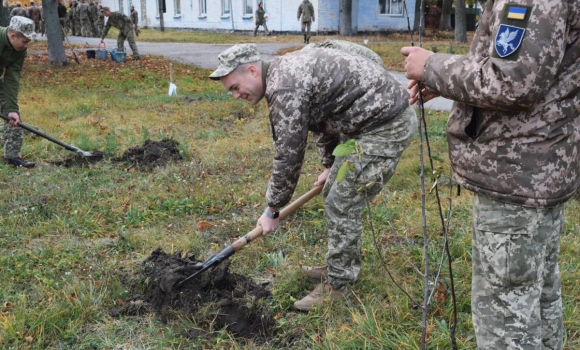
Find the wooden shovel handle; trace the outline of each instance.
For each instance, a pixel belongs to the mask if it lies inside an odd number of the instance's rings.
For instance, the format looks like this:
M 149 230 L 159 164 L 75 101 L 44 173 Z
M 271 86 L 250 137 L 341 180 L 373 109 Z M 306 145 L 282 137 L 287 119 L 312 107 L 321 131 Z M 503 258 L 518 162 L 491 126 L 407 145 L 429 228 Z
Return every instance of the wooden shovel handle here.
M 297 209 L 321 192 L 324 186 L 318 186 L 313 188 L 309 191 L 285 207 L 280 213 L 279 217 L 281 220 L 287 217 Z M 255 239 L 261 236 L 263 232 L 262 226 L 258 226 L 248 233 L 231 244 L 231 246 L 236 252 L 250 242 Z

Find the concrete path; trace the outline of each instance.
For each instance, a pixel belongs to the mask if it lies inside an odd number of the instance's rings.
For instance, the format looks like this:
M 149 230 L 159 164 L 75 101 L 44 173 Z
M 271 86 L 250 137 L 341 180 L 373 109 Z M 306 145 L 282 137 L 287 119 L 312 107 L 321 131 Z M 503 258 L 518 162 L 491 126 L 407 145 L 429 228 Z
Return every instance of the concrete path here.
M 214 70 L 218 64 L 217 58 L 218 54 L 233 44 L 212 44 L 190 43 L 162 43 L 144 42 L 138 41 L 137 44 L 140 54 L 145 55 L 150 55 L 161 56 L 174 61 L 192 65 L 210 70 Z M 302 43 L 261 43 L 257 42 L 256 44 L 262 56 L 268 59 L 278 54 L 279 50 L 298 46 L 302 46 Z M 448 111 L 451 109 L 452 101 L 442 98 L 436 98 L 425 104 L 425 108 Z M 86 44 L 96 48 L 100 42 L 100 38 L 89 38 L 69 35 L 69 41 L 73 44 Z M 406 85 L 408 82 L 403 73 L 397 72 L 390 72 L 399 80 Z M 116 47 L 116 39 L 107 39 L 105 41 L 106 48 L 110 50 Z M 83 54 L 87 49 L 76 49 L 77 53 Z M 127 53 L 131 53 L 127 41 L 125 45 Z M 37 40 L 46 40 L 46 37 L 41 37 Z

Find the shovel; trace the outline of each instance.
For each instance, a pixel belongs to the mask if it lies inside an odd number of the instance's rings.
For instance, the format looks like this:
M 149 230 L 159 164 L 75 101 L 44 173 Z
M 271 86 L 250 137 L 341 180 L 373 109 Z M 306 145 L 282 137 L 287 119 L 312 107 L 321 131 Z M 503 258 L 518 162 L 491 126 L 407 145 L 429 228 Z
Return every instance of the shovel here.
M 172 65 L 170 62 L 170 81 L 168 95 L 171 96 L 176 96 L 177 94 L 177 87 L 173 82 Z
M 63 143 L 63 142 L 43 133 L 31 126 L 21 122 L 19 122 L 16 124 L 20 127 L 46 139 L 61 146 L 70 151 L 78 153 L 85 157 L 89 158 L 94 157 L 102 158 L 103 154 L 100 152 L 96 152 L 94 153 L 82 150 L 77 147 Z M 12 121 L 12 119 L 3 114 L 0 114 L 1 118 L 7 121 Z
M 80 62 L 76 54 L 73 49 L 72 45 L 71 45 L 66 32 L 62 26 L 61 27 L 62 31 L 70 48 L 72 53 L 73 53 L 74 58 L 77 64 L 80 64 Z
M 177 288 L 189 280 L 197 277 L 210 268 L 217 265 L 228 258 L 247 244 L 262 235 L 263 231 L 262 226 L 257 226 L 256 228 L 237 240 L 229 246 L 203 262 L 201 269 L 176 284 Z M 306 193 L 284 208 L 280 213 L 279 218 L 284 219 L 298 208 L 307 202 L 321 192 L 324 186 L 317 186 Z

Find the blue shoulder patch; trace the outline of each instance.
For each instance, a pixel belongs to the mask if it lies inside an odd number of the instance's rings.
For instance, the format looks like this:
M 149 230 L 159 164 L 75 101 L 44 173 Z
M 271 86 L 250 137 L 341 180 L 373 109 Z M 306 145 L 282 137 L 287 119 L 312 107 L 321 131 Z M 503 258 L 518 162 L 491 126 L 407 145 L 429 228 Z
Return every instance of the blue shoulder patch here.
M 520 46 L 526 30 L 523 28 L 504 24 L 500 24 L 495 39 L 495 49 L 499 57 L 503 58 L 508 56 L 514 53 Z

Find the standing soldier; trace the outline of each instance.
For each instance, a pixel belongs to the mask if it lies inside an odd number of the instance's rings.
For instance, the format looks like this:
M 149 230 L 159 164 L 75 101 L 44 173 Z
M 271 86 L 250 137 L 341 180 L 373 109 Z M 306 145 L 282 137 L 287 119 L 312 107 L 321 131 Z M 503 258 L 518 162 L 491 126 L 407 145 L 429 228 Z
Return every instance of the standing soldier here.
M 265 11 L 263 8 L 263 2 L 258 3 L 258 8 L 255 13 L 256 15 L 255 29 L 253 35 L 255 36 L 257 35 L 257 31 L 260 25 L 262 25 L 263 26 L 267 36 L 271 35 L 270 34 L 267 27 L 266 22 L 265 15 Z
M 79 2 L 75 1 L 74 4 L 73 21 L 73 25 L 74 35 L 81 36 L 82 32 L 81 31 L 81 26 Z
M 299 6 L 297 14 L 298 21 L 302 15 L 301 27 L 302 33 L 304 36 L 304 43 L 307 44 L 309 43 L 310 33 L 311 27 L 311 23 L 315 22 L 315 17 L 314 8 L 312 4 L 309 0 L 304 0 Z
M 33 21 L 27 18 L 20 16 L 15 16 L 11 18 L 8 28 L 0 27 L 0 59 L 0 70 L 2 74 L 0 81 L 0 108 L 12 121 L 4 123 L 4 162 L 12 166 L 31 168 L 35 166 L 35 162 L 29 162 L 22 159 L 20 155 L 23 139 L 22 129 L 16 125 L 21 120 L 20 111 L 18 104 L 18 95 L 20 88 L 20 82 L 24 60 L 29 42 L 34 39 L 35 35 L 34 29 L 35 25 Z
M 98 37 L 100 37 L 102 35 L 104 27 L 105 22 L 104 18 L 103 7 L 102 5 L 98 5 L 98 11 L 97 15 L 98 15 L 96 24 L 97 28 Z
M 124 51 L 124 42 L 126 38 L 129 43 L 129 45 L 133 53 L 133 60 L 139 60 L 140 58 L 136 44 L 134 38 L 133 30 L 135 26 L 129 17 L 119 12 L 111 12 L 109 7 L 103 7 L 104 16 L 108 17 L 105 27 L 101 36 L 101 43 L 104 43 L 104 39 L 112 25 L 119 30 L 117 41 L 117 47 L 119 51 Z
M 96 24 L 98 17 L 98 10 L 96 1 L 90 1 L 89 6 L 89 14 L 91 29 L 92 37 L 99 37 L 98 33 L 97 32 L 97 28 Z
M 28 13 L 25 9 L 21 7 L 21 3 L 19 2 L 17 2 L 15 8 L 13 8 L 10 14 L 10 19 L 15 16 L 17 16 L 28 17 Z
M 79 14 L 80 21 L 81 27 L 81 35 L 84 37 L 92 37 L 92 26 L 90 21 L 89 10 L 89 5 L 87 4 L 87 0 L 81 0 L 81 4 L 77 7 Z
M 61 0 L 60 0 L 57 7 L 57 11 L 59 19 L 59 22 L 61 26 L 63 29 L 61 30 L 65 30 L 65 26 L 67 14 L 66 7 L 63 3 L 65 1 Z
M 136 36 L 139 36 L 139 32 L 138 24 L 139 18 L 138 13 L 135 9 L 134 5 L 131 5 L 130 10 L 130 17 L 132 22 L 134 26 L 134 31 Z
M 41 16 L 41 11 L 40 7 L 36 6 L 34 1 L 30 1 L 30 6 L 28 9 L 28 14 L 30 19 L 34 21 L 35 27 L 35 32 L 41 32 L 40 28 Z

